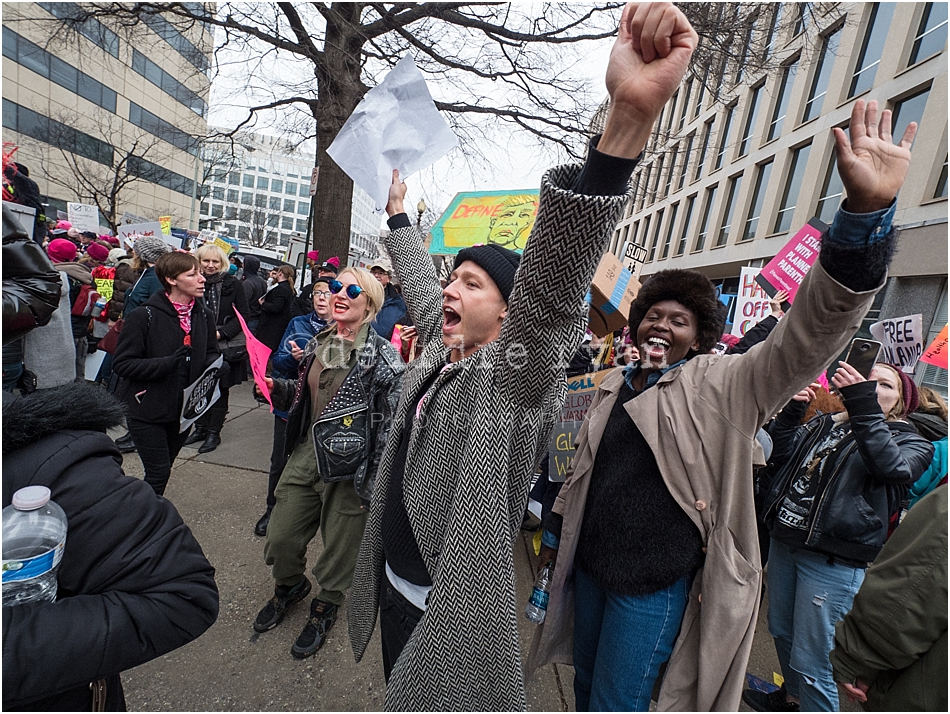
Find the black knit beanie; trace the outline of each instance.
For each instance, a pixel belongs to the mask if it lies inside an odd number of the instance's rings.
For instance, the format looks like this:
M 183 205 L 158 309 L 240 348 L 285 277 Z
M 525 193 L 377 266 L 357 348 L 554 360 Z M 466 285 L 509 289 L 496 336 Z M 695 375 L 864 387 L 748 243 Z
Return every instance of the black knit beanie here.
M 515 274 L 520 263 L 521 255 L 514 251 L 502 247 L 496 244 L 487 244 L 464 249 L 458 253 L 454 263 L 453 270 L 457 269 L 463 262 L 470 260 L 486 271 L 495 283 L 507 304 L 514 284 Z
M 691 351 L 686 355 L 690 358 L 698 354 L 709 353 L 721 336 L 724 328 L 725 316 L 723 305 L 717 297 L 715 288 L 707 277 L 696 271 L 677 269 L 659 271 L 644 282 L 631 307 L 629 315 L 629 325 L 634 341 L 640 324 L 647 312 L 654 304 L 667 300 L 675 300 L 690 310 L 697 319 L 697 339 L 699 343 L 699 351 Z

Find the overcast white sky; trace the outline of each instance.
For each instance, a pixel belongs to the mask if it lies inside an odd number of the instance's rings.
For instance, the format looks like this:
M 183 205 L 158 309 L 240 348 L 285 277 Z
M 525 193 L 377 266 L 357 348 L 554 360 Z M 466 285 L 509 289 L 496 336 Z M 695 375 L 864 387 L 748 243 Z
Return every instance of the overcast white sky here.
M 429 168 L 408 178 L 409 190 L 408 200 L 414 205 L 423 197 L 431 209 L 440 215 L 458 191 L 539 188 L 542 172 L 562 159 L 553 149 L 540 150 L 535 138 L 516 126 L 505 124 L 505 129 L 494 133 L 491 141 L 465 152 L 459 147 Z M 219 68 L 219 72 L 212 85 L 209 119 L 209 125 L 232 127 L 246 116 L 245 107 L 268 100 L 267 93 L 274 94 L 275 77 L 313 77 L 306 63 L 279 57 L 266 57 L 262 59 L 251 54 L 231 55 L 230 61 Z M 575 72 L 586 79 L 593 96 L 599 101 L 606 97 L 604 74 L 612 40 L 584 43 L 583 59 L 575 65 Z M 291 113 L 272 113 L 252 130 L 263 134 L 282 135 Z M 430 93 L 439 98 L 440 88 L 430 84 Z M 243 79 L 249 76 L 256 78 L 246 90 Z M 308 154 L 312 153 L 312 146 L 306 149 Z M 590 117 L 583 117 L 585 124 Z

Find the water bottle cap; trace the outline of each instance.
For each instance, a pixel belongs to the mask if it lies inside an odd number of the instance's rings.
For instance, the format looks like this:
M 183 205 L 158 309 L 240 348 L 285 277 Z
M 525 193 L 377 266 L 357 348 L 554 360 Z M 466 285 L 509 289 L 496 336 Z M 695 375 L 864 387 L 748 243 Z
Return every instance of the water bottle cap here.
M 35 485 L 20 489 L 13 494 L 12 505 L 18 510 L 24 511 L 35 510 L 45 505 L 50 501 L 51 493 L 50 489 L 44 486 Z

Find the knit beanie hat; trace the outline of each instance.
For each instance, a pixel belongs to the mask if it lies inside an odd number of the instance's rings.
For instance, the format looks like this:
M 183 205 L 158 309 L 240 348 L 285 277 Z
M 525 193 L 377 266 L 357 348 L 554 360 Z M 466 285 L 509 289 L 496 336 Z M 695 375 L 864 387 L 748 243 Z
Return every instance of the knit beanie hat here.
M 340 265 L 340 261 L 338 257 L 333 256 L 320 266 L 319 265 L 319 270 L 325 270 L 337 273 L 339 272 Z
M 104 262 L 108 259 L 109 253 L 108 249 L 97 243 L 90 243 L 86 250 L 86 254 L 93 259 L 100 262 Z
M 134 249 L 139 258 L 148 263 L 155 263 L 164 254 L 171 252 L 171 248 L 162 239 L 155 236 L 141 236 L 135 241 Z
M 104 234 L 99 236 L 99 239 L 117 247 L 121 245 L 118 238 L 114 236 Z
M 72 228 L 72 224 L 66 220 L 58 220 L 55 227 L 58 230 L 68 230 Z
M 496 244 L 489 243 L 461 250 L 457 255 L 453 267 L 453 272 L 464 262 L 470 260 L 487 272 L 498 288 L 507 304 L 514 285 L 514 278 L 520 263 L 521 255 L 513 251 Z
M 317 262 L 319 259 L 319 250 L 308 251 L 306 255 L 307 259 Z
M 71 240 L 60 238 L 52 240 L 48 245 L 47 252 L 50 259 L 53 263 L 68 262 L 75 260 L 78 251 L 76 246 Z
M 111 264 L 116 264 L 127 256 L 127 254 L 125 250 L 121 248 L 113 248 L 108 254 L 107 262 Z
M 898 374 L 901 383 L 904 408 L 900 416 L 901 419 L 906 418 L 908 414 L 916 412 L 919 406 L 919 396 L 917 387 L 911 376 L 906 373 L 897 366 L 889 363 L 879 363 L 890 368 Z
M 80 231 L 74 227 L 70 227 L 67 231 L 67 236 L 71 239 L 78 241 L 81 235 Z

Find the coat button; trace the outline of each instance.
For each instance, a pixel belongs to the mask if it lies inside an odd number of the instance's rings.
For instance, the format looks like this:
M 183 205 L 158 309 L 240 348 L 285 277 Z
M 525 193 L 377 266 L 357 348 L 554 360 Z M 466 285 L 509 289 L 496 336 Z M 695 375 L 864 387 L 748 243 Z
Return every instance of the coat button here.
M 696 509 L 700 511 L 705 510 L 707 506 L 707 503 L 703 500 L 697 500 L 695 504 Z

